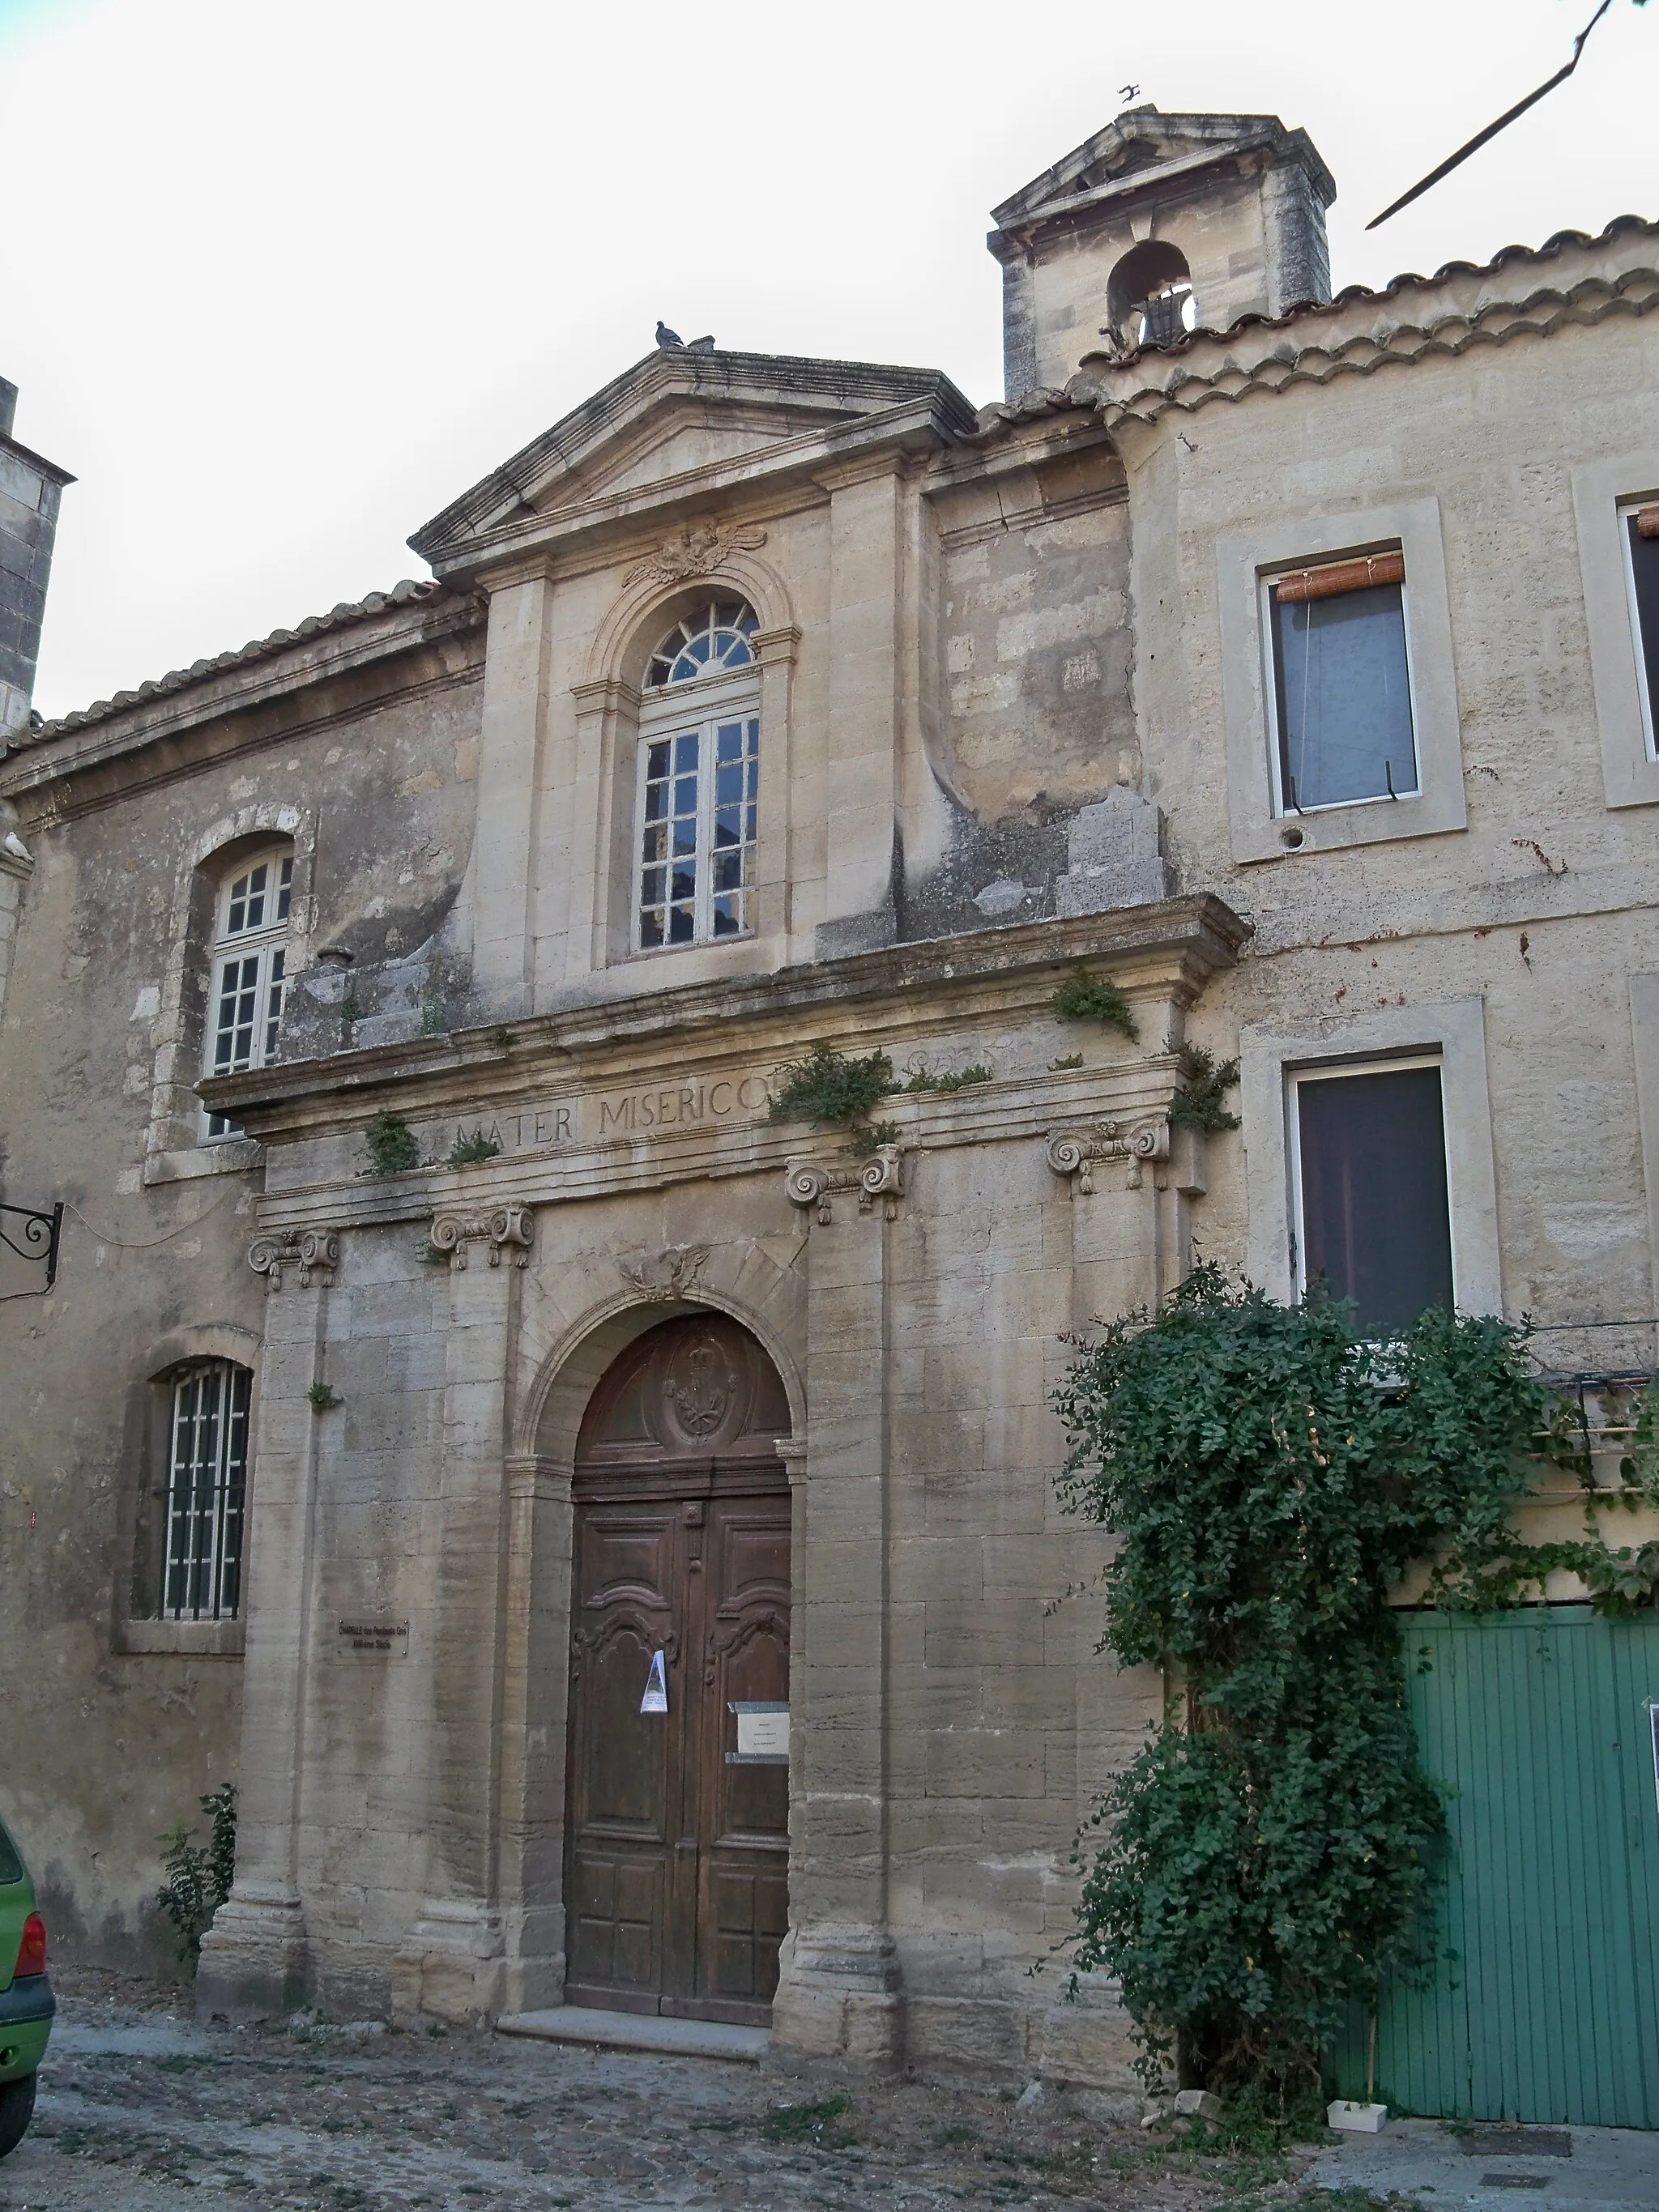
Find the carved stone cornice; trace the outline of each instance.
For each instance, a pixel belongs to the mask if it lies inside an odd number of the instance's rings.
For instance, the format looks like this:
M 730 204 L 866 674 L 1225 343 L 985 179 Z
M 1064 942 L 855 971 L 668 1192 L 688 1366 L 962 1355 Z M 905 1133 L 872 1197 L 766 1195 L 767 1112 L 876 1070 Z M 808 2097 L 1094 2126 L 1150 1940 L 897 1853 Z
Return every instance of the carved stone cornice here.
M 706 1243 L 665 1248 L 655 1254 L 641 1249 L 617 1260 L 619 1273 L 650 1302 L 683 1297 L 690 1294 L 712 1249 Z
M 787 1163 L 785 1188 L 790 1201 L 801 1209 L 814 1208 L 819 1223 L 827 1226 L 833 1219 L 832 1198 L 836 1193 L 857 1191 L 860 1213 L 870 1212 L 878 1196 L 883 1200 L 885 1219 L 896 1218 L 899 1199 L 903 1194 L 903 1155 L 899 1145 L 883 1145 L 860 1163 L 794 1159 Z
M 670 585 L 712 574 L 720 569 L 732 551 L 757 550 L 766 543 L 767 532 L 753 526 L 732 526 L 706 521 L 690 524 L 666 538 L 654 553 L 628 571 L 624 578 L 625 587 L 647 579 Z
M 249 1266 L 265 1277 L 268 1292 L 281 1291 L 284 1273 L 297 1268 L 301 1286 L 310 1287 L 314 1277 L 322 1288 L 333 1285 L 339 1262 L 340 1249 L 338 1231 L 328 1229 L 286 1230 L 253 1240 L 247 1255 Z
M 489 1267 L 498 1267 L 505 1248 L 514 1267 L 526 1267 L 533 1237 L 533 1211 L 526 1205 L 507 1204 L 476 1215 L 440 1210 L 433 1218 L 429 1241 L 434 1249 L 449 1255 L 452 1272 L 466 1270 L 468 1243 L 487 1243 Z
M 1097 1161 L 1127 1161 L 1126 1188 L 1140 1188 L 1145 1164 L 1150 1161 L 1160 1168 L 1170 1157 L 1170 1128 L 1167 1115 L 1160 1115 L 1130 1121 L 1103 1118 L 1083 1130 L 1071 1129 L 1051 1132 L 1046 1142 L 1046 1156 L 1052 1170 L 1064 1177 L 1077 1176 L 1077 1190 L 1087 1195 L 1094 1191 L 1093 1168 Z M 1163 1187 L 1163 1176 L 1156 1176 L 1159 1188 Z

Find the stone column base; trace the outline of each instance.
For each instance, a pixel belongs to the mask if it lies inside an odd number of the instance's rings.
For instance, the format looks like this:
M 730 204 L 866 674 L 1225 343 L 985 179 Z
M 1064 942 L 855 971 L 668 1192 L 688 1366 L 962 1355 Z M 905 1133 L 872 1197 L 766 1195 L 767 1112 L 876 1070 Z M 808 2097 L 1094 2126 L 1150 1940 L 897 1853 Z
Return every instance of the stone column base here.
M 284 2017 L 304 2004 L 308 1977 L 307 1940 L 302 1906 L 299 1897 L 276 1891 L 237 1887 L 218 1911 L 204 1938 L 194 1986 L 195 2018 L 204 2022 L 216 2014 L 239 2022 Z
M 1075 1983 L 1058 1991 L 1046 2011 L 1035 2021 L 1032 2054 L 1039 2075 L 1115 2093 L 1125 2100 L 1126 2110 L 1133 2108 L 1143 2094 L 1133 2068 L 1138 2051 L 1133 2039 L 1133 2021 L 1122 2006 L 1120 1985 L 1109 1978 L 1098 1973 L 1078 1975 Z
M 773 2003 L 772 2033 L 775 2045 L 804 2057 L 837 2059 L 875 2069 L 893 2069 L 903 2062 L 904 2007 L 901 1971 L 892 1938 L 872 1925 L 826 1923 L 789 1931 L 781 1949 L 779 1984 Z
M 480 1904 L 464 1900 L 428 1900 L 395 1962 L 392 1986 L 394 2022 L 407 2027 L 425 2017 L 459 2026 L 496 2018 L 506 2008 L 507 1967 L 499 1915 Z

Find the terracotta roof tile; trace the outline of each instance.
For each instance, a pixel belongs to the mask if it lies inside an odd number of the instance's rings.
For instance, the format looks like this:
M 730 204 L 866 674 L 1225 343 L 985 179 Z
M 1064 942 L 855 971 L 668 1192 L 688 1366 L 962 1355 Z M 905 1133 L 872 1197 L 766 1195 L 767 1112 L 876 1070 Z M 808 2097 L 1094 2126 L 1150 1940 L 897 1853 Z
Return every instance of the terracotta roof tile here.
M 237 649 L 195 661 L 189 668 L 174 671 L 54 720 L 39 722 L 14 739 L 14 745 L 39 743 L 97 723 L 134 705 L 179 691 L 228 669 L 256 663 L 300 642 L 411 604 L 463 597 L 439 581 L 402 580 L 387 592 L 373 592 L 358 602 L 339 603 L 326 614 L 309 617 L 291 629 L 279 629 Z

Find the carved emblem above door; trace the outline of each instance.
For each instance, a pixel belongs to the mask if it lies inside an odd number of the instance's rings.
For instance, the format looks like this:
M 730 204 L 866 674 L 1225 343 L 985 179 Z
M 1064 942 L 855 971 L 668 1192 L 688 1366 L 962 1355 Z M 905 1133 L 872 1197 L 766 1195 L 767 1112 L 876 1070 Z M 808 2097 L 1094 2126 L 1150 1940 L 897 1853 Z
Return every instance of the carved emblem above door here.
M 709 1439 L 725 1427 L 737 1382 L 732 1362 L 717 1338 L 710 1333 L 681 1346 L 673 1357 L 663 1382 L 663 1395 L 668 1417 L 690 1438 Z

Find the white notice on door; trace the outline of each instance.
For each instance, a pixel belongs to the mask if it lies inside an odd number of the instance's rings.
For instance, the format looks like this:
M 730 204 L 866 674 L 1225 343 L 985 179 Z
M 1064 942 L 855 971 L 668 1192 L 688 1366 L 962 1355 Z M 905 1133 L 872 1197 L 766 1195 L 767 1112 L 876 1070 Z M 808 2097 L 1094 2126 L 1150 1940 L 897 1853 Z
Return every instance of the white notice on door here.
M 789 1717 L 787 1703 L 733 1702 L 732 1708 L 736 1717 L 737 1739 L 736 1758 L 738 1761 L 763 1760 L 769 1763 L 787 1763 L 789 1751 Z
M 658 1650 L 653 1655 L 648 1676 L 640 1710 L 642 1714 L 666 1714 L 668 1708 L 665 1679 L 665 1657 L 663 1651 Z

